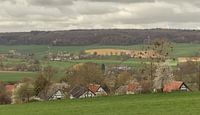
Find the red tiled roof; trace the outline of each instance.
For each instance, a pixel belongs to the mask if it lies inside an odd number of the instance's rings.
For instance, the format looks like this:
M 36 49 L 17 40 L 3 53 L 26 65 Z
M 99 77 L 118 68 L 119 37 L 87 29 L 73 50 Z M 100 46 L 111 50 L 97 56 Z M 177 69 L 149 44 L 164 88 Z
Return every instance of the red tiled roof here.
M 180 88 L 183 83 L 182 81 L 174 81 L 170 83 L 164 85 L 164 87 L 163 91 L 165 92 L 169 92 L 179 90 Z
M 7 92 L 10 93 L 14 90 L 15 86 L 16 85 L 6 85 L 5 87 Z
M 130 92 L 133 92 L 137 90 L 139 86 L 139 83 L 129 83 L 128 85 L 128 89 L 126 89 Z
M 90 84 L 88 88 L 88 89 L 94 93 L 96 93 L 100 87 L 100 85 L 96 84 Z

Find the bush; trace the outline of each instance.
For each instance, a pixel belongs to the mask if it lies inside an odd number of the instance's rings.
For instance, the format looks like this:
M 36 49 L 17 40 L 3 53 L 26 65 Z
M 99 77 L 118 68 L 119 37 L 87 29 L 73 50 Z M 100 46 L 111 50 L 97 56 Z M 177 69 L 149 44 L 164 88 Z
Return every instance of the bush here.
M 0 94 L 0 104 L 11 104 L 11 98 L 6 94 Z
M 18 84 L 18 85 L 14 91 L 13 97 L 15 101 L 13 102 L 16 103 L 22 103 L 29 102 L 30 101 L 30 97 L 34 96 L 34 94 L 35 94 L 33 85 L 30 83 L 22 83 Z

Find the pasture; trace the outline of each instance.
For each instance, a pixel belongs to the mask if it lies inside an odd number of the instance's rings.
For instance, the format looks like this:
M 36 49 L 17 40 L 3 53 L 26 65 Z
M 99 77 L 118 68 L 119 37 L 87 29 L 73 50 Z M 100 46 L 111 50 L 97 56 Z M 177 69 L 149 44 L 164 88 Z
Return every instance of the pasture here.
M 26 77 L 34 78 L 36 74 L 37 73 L 31 72 L 22 72 L 8 71 L 0 71 L 0 81 L 7 82 L 13 82 L 18 81 Z
M 72 53 L 78 53 L 81 51 L 93 49 L 110 49 L 108 48 L 117 49 L 134 50 L 139 50 L 144 49 L 145 46 L 143 45 L 139 45 L 121 46 L 109 46 L 111 45 L 105 46 L 96 45 L 86 46 L 57 46 L 39 45 L 12 45 L 10 46 L 0 45 L 0 53 L 6 53 L 10 50 L 16 50 L 17 52 L 24 53 L 34 53 L 36 56 L 41 58 L 42 57 L 49 52 L 53 52 L 64 51 Z M 187 43 L 189 44 L 181 43 L 174 43 L 173 46 L 173 51 L 171 54 L 172 57 L 177 57 L 190 56 L 194 56 L 198 54 L 200 49 L 200 44 L 195 44 Z
M 180 93 L 158 94 L 152 94 L 130 95 L 118 96 L 102 97 L 86 99 L 68 100 L 64 100 L 44 102 L 38 102 L 25 104 L 15 105 L 0 105 L 0 114 L 2 115 L 6 114 L 7 115 L 25 115 L 23 114 L 32 115 L 87 115 L 190 115 L 199 115 L 200 111 L 200 93 L 198 92 L 188 93 L 180 92 Z

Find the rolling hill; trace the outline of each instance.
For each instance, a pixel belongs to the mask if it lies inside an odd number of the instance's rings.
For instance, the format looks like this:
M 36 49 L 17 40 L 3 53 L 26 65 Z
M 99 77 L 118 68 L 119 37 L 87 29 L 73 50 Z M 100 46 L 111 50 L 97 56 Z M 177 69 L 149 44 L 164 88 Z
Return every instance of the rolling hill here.
M 29 32 L 7 33 L 0 33 L 0 44 L 7 45 L 31 45 L 29 44 L 36 45 L 72 45 L 97 45 L 95 44 L 102 45 L 127 45 L 140 44 L 148 42 L 150 40 L 161 38 L 164 38 L 177 43 L 200 43 L 200 31 L 196 30 L 186 30 L 164 29 L 146 29 L 144 30 L 136 29 L 94 29 L 92 30 L 77 30 L 55 31 L 33 31 Z

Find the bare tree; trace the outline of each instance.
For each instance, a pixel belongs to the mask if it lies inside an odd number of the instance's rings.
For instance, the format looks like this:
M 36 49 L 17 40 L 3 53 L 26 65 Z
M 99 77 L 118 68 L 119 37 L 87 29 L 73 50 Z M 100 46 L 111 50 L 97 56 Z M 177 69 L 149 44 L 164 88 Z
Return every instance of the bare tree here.
M 154 87 L 156 81 L 156 84 L 159 84 L 160 82 L 160 86 L 156 86 L 156 88 L 162 89 L 163 88 L 163 84 L 165 80 L 161 80 L 165 77 L 162 76 L 162 73 L 166 71 L 160 71 L 163 69 L 163 63 L 165 63 L 168 58 L 169 60 L 170 52 L 173 50 L 172 43 L 168 41 L 165 39 L 157 39 L 150 42 L 145 49 L 146 53 L 145 55 L 149 52 L 150 52 L 148 58 L 146 58 L 148 63 L 149 64 L 143 64 L 145 68 L 141 69 L 142 71 L 140 72 L 144 73 L 147 78 L 147 81 L 151 81 L 150 82 L 151 87 Z M 161 72 L 160 74 L 158 73 Z M 159 70 L 160 68 L 161 70 Z M 159 83 L 158 82 L 159 80 Z
M 67 78 L 66 82 L 67 80 L 71 86 L 79 85 L 86 86 L 90 84 L 91 83 L 103 84 L 102 83 L 104 78 L 103 77 L 103 73 L 100 66 L 94 63 L 83 63 L 85 64 L 81 63 L 83 64 L 78 64 L 74 66 L 67 71 L 67 75 L 66 80 Z
M 49 87 L 52 83 L 52 80 L 56 72 L 56 70 L 50 66 L 46 67 L 43 69 L 44 70 L 40 72 L 34 83 L 34 89 L 36 93 L 37 96 L 41 91 L 47 92 L 47 91 Z
M 170 83 L 172 81 L 173 81 L 174 78 L 172 69 L 169 65 L 169 64 L 165 62 L 166 63 L 159 63 L 156 70 L 155 75 L 154 83 L 153 85 L 154 89 L 159 90 L 162 92 L 165 84 Z
M 126 72 L 121 72 L 116 78 L 115 83 L 115 87 L 116 89 L 121 86 L 126 85 L 127 82 L 133 80 L 133 78 L 130 73 L 125 71 Z
M 18 85 L 14 91 L 13 96 L 13 97 L 15 101 L 15 103 L 20 103 L 29 102 L 30 101 L 30 97 L 34 96 L 35 92 L 34 91 L 34 87 L 31 83 L 27 82 L 28 83 L 22 83 L 18 84 Z

